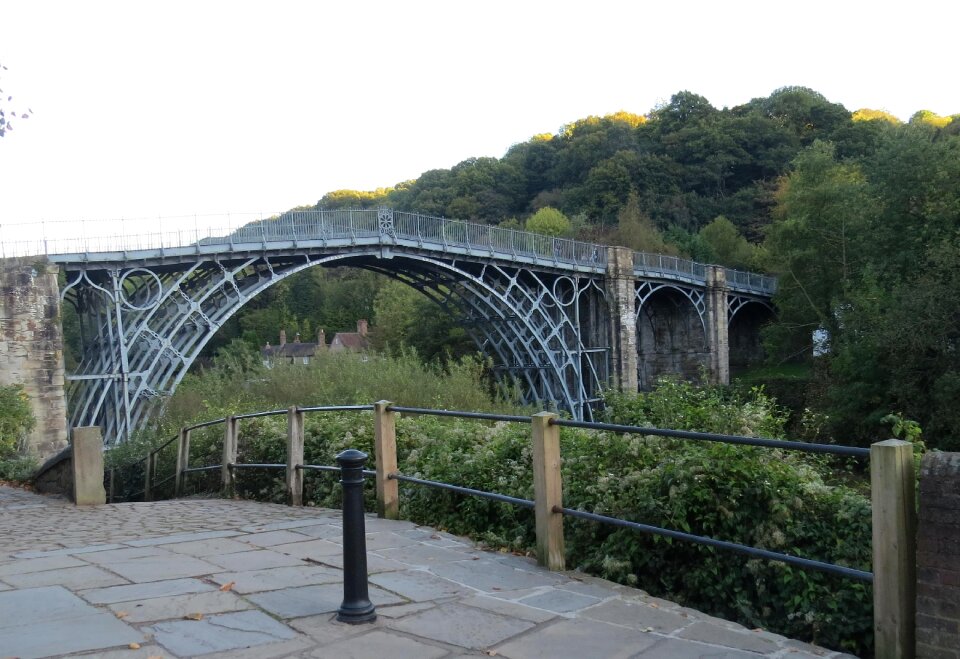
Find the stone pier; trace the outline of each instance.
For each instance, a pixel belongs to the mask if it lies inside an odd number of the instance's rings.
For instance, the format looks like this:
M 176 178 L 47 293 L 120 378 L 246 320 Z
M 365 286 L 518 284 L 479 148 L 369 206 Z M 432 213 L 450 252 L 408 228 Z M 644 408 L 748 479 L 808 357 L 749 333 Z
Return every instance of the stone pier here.
M 605 280 L 610 319 L 611 385 L 624 392 L 636 392 L 638 388 L 638 349 L 637 336 L 635 282 L 633 262 L 633 251 L 624 247 L 607 247 L 608 268 Z
M 40 458 L 51 456 L 67 445 L 66 404 L 64 385 L 63 337 L 57 276 L 58 267 L 47 262 L 44 257 L 5 258 L 0 263 L 0 385 L 21 384 L 28 395 L 37 423 L 27 442 L 28 451 Z

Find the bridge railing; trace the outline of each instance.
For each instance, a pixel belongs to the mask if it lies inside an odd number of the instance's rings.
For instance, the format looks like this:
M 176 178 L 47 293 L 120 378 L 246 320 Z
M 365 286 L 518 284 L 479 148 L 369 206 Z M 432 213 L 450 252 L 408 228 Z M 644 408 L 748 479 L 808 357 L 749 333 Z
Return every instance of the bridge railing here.
M 731 269 L 725 269 L 726 279 L 728 286 L 753 292 L 757 292 L 768 295 L 774 294 L 777 289 L 777 278 L 768 275 Z
M 125 219 L 64 221 L 0 225 L 0 256 L 75 256 L 78 261 L 93 253 L 122 253 L 138 251 L 225 246 L 229 251 L 240 245 L 311 241 L 339 241 L 387 244 L 403 243 L 440 250 L 490 255 L 505 259 L 566 266 L 600 272 L 607 268 L 607 246 L 494 226 L 386 209 L 360 209 L 356 210 L 314 210 L 290 211 L 267 217 L 260 214 L 238 214 Z M 634 252 L 634 273 L 639 276 L 664 276 L 703 285 L 707 265 L 674 256 Z M 775 292 L 776 278 L 727 268 L 727 281 L 733 289 L 767 295 Z M 154 230 L 142 232 L 143 226 L 149 226 Z
M 913 628 L 912 600 L 898 596 L 914 587 L 909 582 L 913 548 L 912 534 L 916 524 L 913 500 L 915 487 L 912 444 L 893 439 L 865 448 L 800 442 L 561 419 L 552 413 L 542 412 L 531 417 L 404 407 L 381 401 L 373 405 L 303 408 L 296 407 L 228 417 L 188 427 L 139 462 L 146 462 L 144 498 L 149 500 L 156 487 L 150 480 L 156 477 L 156 456 L 179 438 L 175 471 L 162 482 L 174 481 L 176 497 L 183 492 L 187 475 L 219 470 L 225 493 L 233 494 L 234 475 L 238 470 L 261 469 L 285 470 L 289 503 L 303 505 L 303 474 L 308 471 L 336 471 L 334 466 L 304 464 L 304 413 L 314 412 L 373 410 L 376 469 L 368 473 L 376 476 L 377 505 L 380 516 L 395 519 L 399 516 L 399 482 L 483 497 L 534 509 L 538 561 L 551 569 L 564 569 L 563 516 L 569 516 L 779 562 L 873 584 L 875 619 L 882 622 L 877 640 L 878 648 L 898 641 Z M 663 528 L 583 510 L 564 508 L 561 474 L 560 429 L 565 427 L 731 444 L 861 458 L 870 460 L 873 534 L 873 572 L 801 557 L 672 529 Z M 397 471 L 396 420 L 398 413 L 455 417 L 500 422 L 530 424 L 533 461 L 534 501 L 407 476 Z M 287 464 L 244 464 L 236 462 L 240 420 L 287 413 Z M 190 467 L 190 437 L 193 430 L 224 423 L 223 458 L 221 464 Z

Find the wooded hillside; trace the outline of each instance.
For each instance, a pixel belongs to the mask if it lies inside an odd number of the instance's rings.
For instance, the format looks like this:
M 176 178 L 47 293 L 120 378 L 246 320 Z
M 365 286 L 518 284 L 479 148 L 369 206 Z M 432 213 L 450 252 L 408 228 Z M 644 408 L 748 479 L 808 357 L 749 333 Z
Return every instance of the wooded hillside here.
M 779 320 L 765 331 L 770 363 L 803 362 L 817 366 L 804 395 L 820 430 L 845 441 L 867 441 L 891 433 L 879 421 L 891 412 L 920 422 L 932 440 L 945 447 L 960 445 L 953 428 L 960 426 L 960 280 L 960 115 L 944 117 L 920 110 L 906 124 L 883 111 L 862 109 L 852 112 L 807 88 L 787 87 L 734 108 L 716 109 L 703 97 L 685 90 L 645 115 L 622 113 L 582 119 L 509 148 L 502 158 L 469 158 L 450 168 L 425 171 L 418 179 L 373 191 L 338 190 L 323 195 L 315 208 L 389 207 L 685 256 L 700 261 L 779 274 Z M 316 268 L 282 283 L 250 304 L 223 329 L 215 347 L 242 336 L 251 347 L 275 339 L 280 326 L 309 338 L 319 326 L 331 331 L 349 330 L 359 317 L 370 318 L 381 345 L 413 344 L 427 357 L 471 350 L 462 331 L 421 296 L 399 293 L 398 285 L 371 273 Z M 810 335 L 818 329 L 830 336 L 829 353 L 813 360 Z

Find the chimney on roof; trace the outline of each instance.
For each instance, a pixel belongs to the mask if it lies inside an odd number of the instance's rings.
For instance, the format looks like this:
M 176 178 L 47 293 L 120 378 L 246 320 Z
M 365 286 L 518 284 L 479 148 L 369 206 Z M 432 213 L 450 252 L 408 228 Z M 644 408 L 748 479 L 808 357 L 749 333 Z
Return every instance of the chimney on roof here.
M 280 337 L 279 344 L 282 348 L 286 343 L 286 333 L 284 329 L 280 329 Z
M 300 334 L 298 331 L 295 335 L 294 343 L 300 343 Z
M 317 343 L 318 349 L 322 349 L 326 348 L 325 332 L 324 329 L 320 328 L 317 335 Z
M 357 321 L 357 333 L 362 337 L 366 337 L 368 329 L 368 321 L 365 319 L 361 319 Z

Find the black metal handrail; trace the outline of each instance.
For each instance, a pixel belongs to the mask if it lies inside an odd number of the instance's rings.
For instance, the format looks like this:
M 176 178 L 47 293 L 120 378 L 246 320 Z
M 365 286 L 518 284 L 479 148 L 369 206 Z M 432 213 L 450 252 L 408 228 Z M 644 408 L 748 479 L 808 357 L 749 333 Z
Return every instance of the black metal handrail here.
M 389 411 L 409 413 L 424 415 L 454 417 L 471 419 L 525 423 L 530 424 L 531 420 L 529 416 L 510 415 L 478 412 L 469 412 L 410 407 L 392 405 L 387 408 Z
M 873 583 L 873 573 L 833 564 L 794 556 L 741 544 L 654 526 L 584 511 L 555 506 L 552 511 L 577 518 L 624 527 L 650 534 L 664 536 L 728 550 L 812 569 Z
M 286 409 L 280 410 L 273 410 L 236 415 L 231 418 L 238 420 L 280 415 L 288 413 Z
M 501 502 L 509 503 L 515 505 L 526 508 L 534 508 L 535 502 L 531 500 L 523 499 L 497 493 L 488 492 L 440 482 L 406 476 L 398 473 L 390 473 L 387 478 L 398 481 L 422 485 L 480 497 Z
M 833 454 L 854 457 L 869 458 L 870 450 L 865 448 L 837 445 L 819 444 L 794 441 L 700 432 L 665 429 L 596 422 L 584 422 L 557 418 L 549 421 L 551 425 L 609 431 L 614 432 L 661 436 L 665 437 L 764 447 L 814 453 Z

